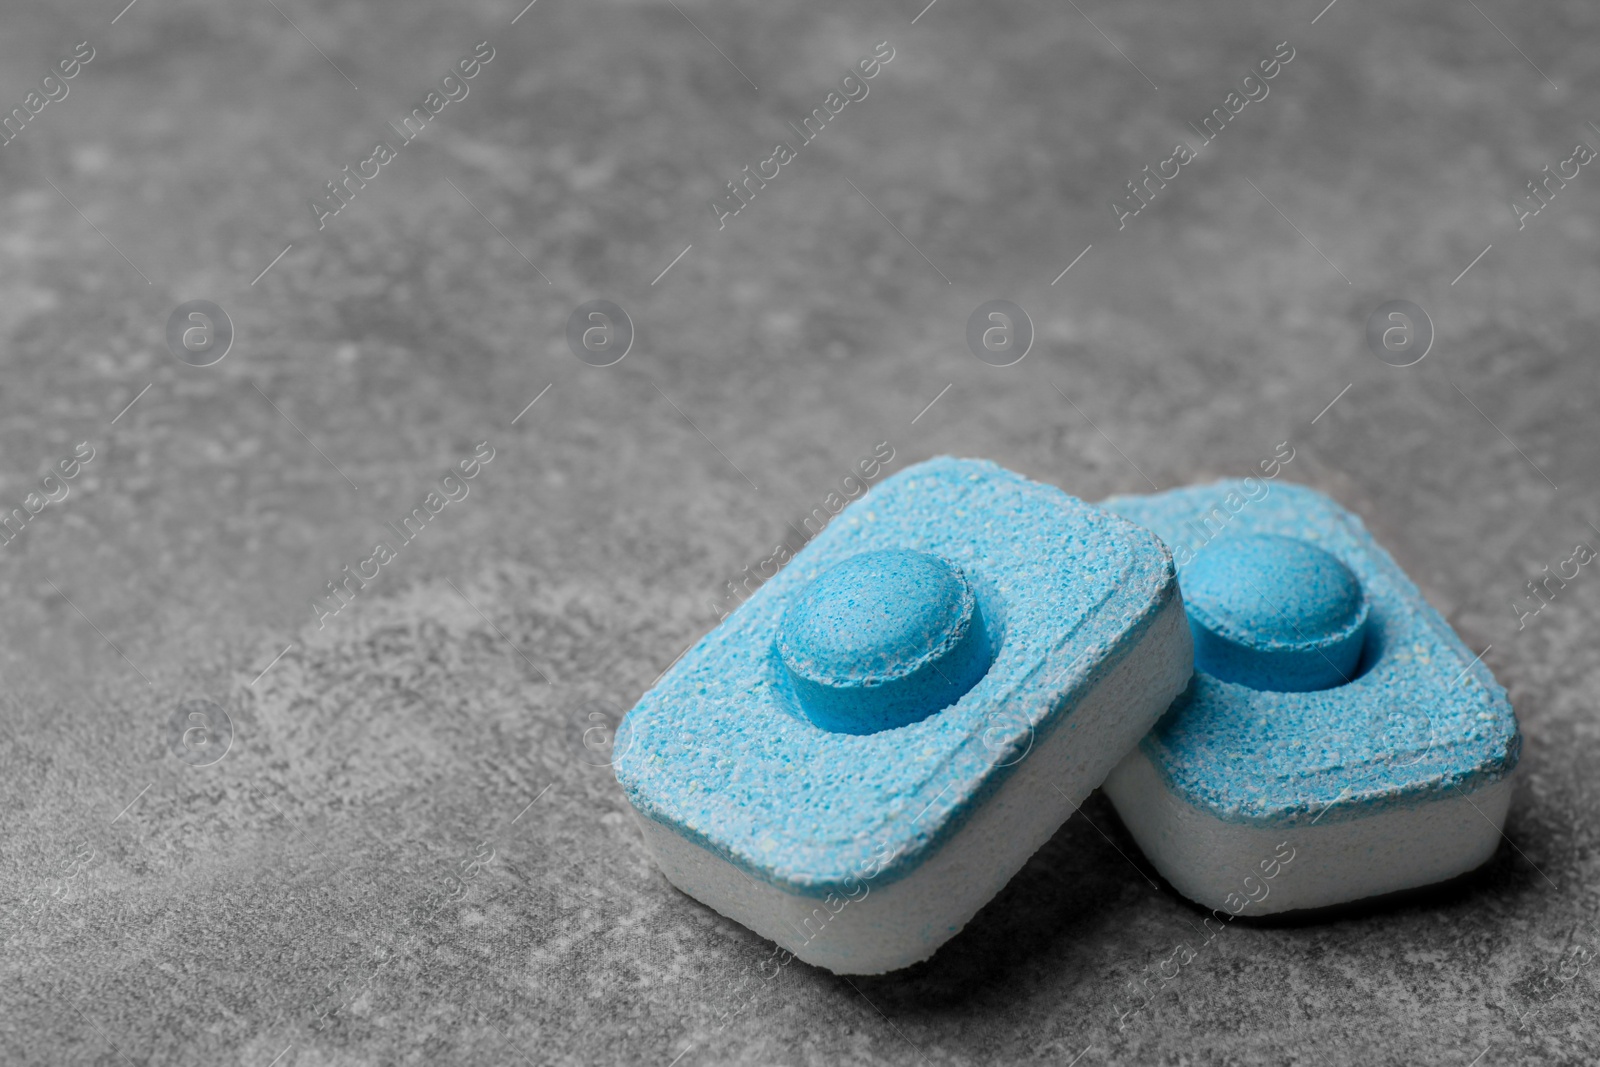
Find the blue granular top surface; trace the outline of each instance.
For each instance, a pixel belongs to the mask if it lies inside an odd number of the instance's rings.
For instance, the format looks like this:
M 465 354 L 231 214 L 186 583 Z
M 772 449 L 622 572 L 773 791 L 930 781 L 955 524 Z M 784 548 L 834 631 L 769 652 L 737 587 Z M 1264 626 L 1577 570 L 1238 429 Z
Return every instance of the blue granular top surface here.
M 1326 496 L 1302 486 L 1246 479 L 1146 496 L 1112 498 L 1101 505 L 1154 530 L 1170 545 L 1177 559 L 1181 587 L 1186 566 L 1218 543 L 1247 534 L 1277 534 L 1304 539 L 1339 558 L 1361 581 L 1370 603 L 1366 643 L 1356 677 L 1350 683 L 1311 692 L 1269 692 L 1224 682 L 1201 672 L 1143 743 L 1143 750 L 1181 798 L 1219 817 L 1254 824 L 1359 817 L 1374 810 L 1478 788 L 1512 772 L 1520 755 L 1521 738 L 1506 692 L 1355 517 Z
M 820 897 L 850 886 L 866 871 L 885 883 L 914 870 L 962 825 L 1045 735 L 1076 728 L 1072 713 L 1082 695 L 1142 639 L 1155 615 L 1176 590 L 1171 556 L 1154 536 L 1122 519 L 984 461 L 941 458 L 913 466 L 887 479 L 845 510 L 779 573 L 686 654 L 628 715 L 615 742 L 617 778 L 636 809 L 754 875 L 789 891 Z M 987 674 L 956 703 L 911 725 L 860 735 L 824 731 L 803 716 L 773 644 L 787 604 L 815 577 L 858 552 L 897 548 L 930 552 L 959 566 L 974 588 L 996 657 Z

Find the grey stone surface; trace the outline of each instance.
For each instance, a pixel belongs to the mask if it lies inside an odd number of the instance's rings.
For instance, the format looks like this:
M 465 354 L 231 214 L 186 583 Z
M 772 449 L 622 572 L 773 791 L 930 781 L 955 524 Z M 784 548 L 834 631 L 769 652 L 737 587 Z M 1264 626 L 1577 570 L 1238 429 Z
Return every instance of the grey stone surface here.
M 197 1064 L 588 1063 L 1579 1064 L 1600 1059 L 1595 783 L 1598 577 L 1590 566 L 1519 629 L 1523 584 L 1597 539 L 1595 176 L 1586 167 L 1519 231 L 1510 200 L 1600 122 L 1593 6 L 1297 4 L 831 4 L 702 2 L 366 3 L 67 0 L 9 4 L 0 15 L 0 104 L 10 109 L 83 39 L 96 57 L 0 151 L 0 501 L 13 508 L 81 441 L 96 456 L 0 555 L 0 922 L 0 1058 L 9 1063 Z M 1302 923 L 1229 927 L 1121 1029 L 1130 989 L 1195 934 L 1200 915 L 1156 881 L 1104 801 L 1095 798 L 934 961 L 899 975 L 849 981 L 793 964 L 769 980 L 762 941 L 672 890 L 653 868 L 586 728 L 630 704 L 711 621 L 720 593 L 885 439 L 902 465 L 939 453 L 984 456 L 1088 498 L 1246 472 L 1286 439 L 1296 452 L 1286 472 L 1355 508 L 1511 691 L 1529 744 L 1504 846 L 1486 869 L 1438 891 Z M 496 53 L 478 77 L 319 231 L 308 204 L 483 39 Z M 707 203 L 885 39 L 894 60 L 723 229 Z M 1296 58 L 1121 231 L 1110 201 L 1286 39 Z M 485 439 L 496 458 L 320 630 L 312 600 Z M 596 369 L 566 350 L 567 313 L 600 296 L 628 310 L 638 337 L 623 363 Z M 191 298 L 222 305 L 238 336 L 215 367 L 186 367 L 165 350 L 167 314 Z M 966 316 L 990 298 L 1019 303 L 1038 331 L 1027 359 L 998 369 L 966 351 Z M 1438 334 L 1421 364 L 1391 368 L 1365 348 L 1367 314 L 1392 298 L 1422 305 Z M 223 706 L 235 733 L 222 759 L 195 767 L 168 750 L 173 713 L 194 699 Z

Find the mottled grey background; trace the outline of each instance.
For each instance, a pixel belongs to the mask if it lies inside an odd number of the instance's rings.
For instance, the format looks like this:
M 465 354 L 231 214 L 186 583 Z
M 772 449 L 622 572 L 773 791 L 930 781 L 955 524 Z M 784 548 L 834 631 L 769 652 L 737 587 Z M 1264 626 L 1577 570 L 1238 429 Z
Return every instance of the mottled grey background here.
M 0 1058 L 9 1063 L 317 1065 L 413 1063 L 870 1064 L 1582 1064 L 1600 1057 L 1596 795 L 1599 574 L 1590 567 L 1519 631 L 1514 606 L 1527 580 L 1597 539 L 1596 176 L 1587 167 L 1519 232 L 1509 203 L 1529 179 L 1600 137 L 1600 14 L 1582 2 L 1035 3 L 573 2 L 405 2 L 39 0 L 0 13 L 0 111 L 14 107 L 82 39 L 96 58 L 0 152 L 0 500 L 11 509 L 81 441 L 96 457 L 0 556 L 0 802 Z M 1286 472 L 1355 508 L 1511 691 L 1529 744 L 1504 846 L 1484 870 L 1437 892 L 1312 923 L 1231 927 L 1123 1031 L 1128 988 L 1194 933 L 1199 913 L 1159 884 L 1098 797 L 930 964 L 850 982 L 796 963 L 767 981 L 764 942 L 671 889 L 656 871 L 584 729 L 630 703 L 713 619 L 709 602 L 885 439 L 902 465 L 942 452 L 986 457 L 1087 498 L 1246 472 L 1286 439 L 1296 451 Z M 319 233 L 306 204 L 483 39 L 496 50 L 481 76 Z M 311 600 L 484 439 L 496 452 L 470 489 L 320 631 Z M 1118 231 L 1110 200 L 1285 39 L 1296 58 L 1150 206 Z M 709 200 L 885 39 L 896 58 L 720 233 Z M 567 313 L 595 297 L 621 304 L 638 330 L 627 360 L 600 370 L 566 350 Z M 1438 328 L 1427 359 L 1397 370 L 1365 349 L 1366 316 L 1392 298 L 1417 302 Z M 997 369 L 966 351 L 966 316 L 990 298 L 1021 304 L 1038 331 L 1026 360 Z M 195 369 L 166 352 L 167 314 L 193 298 L 222 305 L 238 334 L 226 360 Z M 168 720 L 194 699 L 225 707 L 235 738 L 221 761 L 193 767 L 168 751 Z

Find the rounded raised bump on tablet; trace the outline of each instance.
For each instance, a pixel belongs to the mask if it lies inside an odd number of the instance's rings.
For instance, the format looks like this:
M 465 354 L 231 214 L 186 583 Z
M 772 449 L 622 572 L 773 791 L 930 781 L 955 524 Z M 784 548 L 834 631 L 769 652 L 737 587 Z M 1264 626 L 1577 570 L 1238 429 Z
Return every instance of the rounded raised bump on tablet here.
M 1216 540 L 1200 552 L 1179 578 L 1195 645 L 1195 668 L 1220 679 L 1262 690 L 1289 692 L 1325 689 L 1352 681 L 1358 670 L 1369 612 L 1368 600 L 1358 578 L 1340 559 L 1309 541 L 1276 534 L 1254 534 Z
M 909 548 L 862 552 L 830 568 L 799 591 L 786 610 L 775 644 L 807 718 L 824 729 L 858 735 L 914 723 L 956 702 L 986 673 L 992 658 L 979 604 L 969 581 L 958 566 L 939 556 Z

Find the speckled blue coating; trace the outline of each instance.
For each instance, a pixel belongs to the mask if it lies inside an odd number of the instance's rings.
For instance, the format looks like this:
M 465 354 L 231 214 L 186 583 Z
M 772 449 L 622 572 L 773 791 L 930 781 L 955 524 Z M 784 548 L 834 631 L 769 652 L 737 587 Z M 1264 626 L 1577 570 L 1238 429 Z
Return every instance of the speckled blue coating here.
M 1347 683 L 1354 677 L 1363 647 L 1369 608 L 1358 577 L 1336 557 L 1308 541 L 1276 534 L 1249 534 L 1218 539 L 1200 552 L 1184 570 L 1182 585 L 1186 612 L 1194 640 L 1196 668 L 1223 680 L 1272 691 L 1310 691 Z
M 805 716 L 823 729 L 862 734 L 908 725 L 955 702 L 981 678 L 991 662 L 991 651 L 975 592 L 958 566 L 933 554 L 905 549 L 862 552 L 832 567 L 792 597 L 781 622 L 776 644 Z
M 1022 753 L 1058 730 L 1076 730 L 1073 712 L 1084 695 L 1138 645 L 1177 589 L 1170 553 L 1147 530 L 985 461 L 938 458 L 894 474 L 849 506 L 772 579 L 690 650 L 628 714 L 615 741 L 617 779 L 636 810 L 754 876 L 793 893 L 817 897 L 858 887 L 861 871 L 876 871 L 874 885 L 902 878 L 936 852 L 1013 772 Z M 831 567 L 864 551 L 894 548 L 928 551 L 957 565 L 971 582 L 995 656 L 987 674 L 955 704 L 910 725 L 861 736 L 821 729 L 804 716 L 773 644 L 785 610 L 802 589 Z
M 1370 604 L 1365 648 L 1353 682 L 1314 692 L 1267 692 L 1229 683 L 1200 671 L 1140 747 L 1180 798 L 1221 819 L 1256 824 L 1290 823 L 1310 818 L 1332 821 L 1481 788 L 1511 773 L 1520 757 L 1521 736 L 1505 691 L 1354 516 L 1327 497 L 1306 487 L 1246 479 L 1146 496 L 1112 498 L 1101 505 L 1157 532 L 1172 548 L 1182 584 L 1198 559 L 1233 538 L 1257 532 L 1305 539 L 1339 558 L 1359 579 Z

